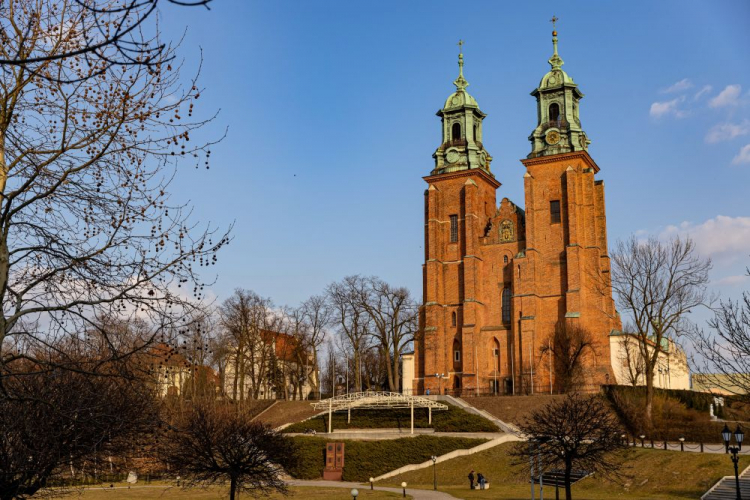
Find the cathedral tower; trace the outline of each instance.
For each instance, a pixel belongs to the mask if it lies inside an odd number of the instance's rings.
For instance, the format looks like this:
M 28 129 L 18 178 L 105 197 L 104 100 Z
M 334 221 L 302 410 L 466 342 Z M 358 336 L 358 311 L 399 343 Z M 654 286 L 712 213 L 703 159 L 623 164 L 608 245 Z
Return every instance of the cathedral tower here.
M 610 363 L 609 334 L 621 327 L 608 284 L 609 268 L 603 182 L 594 178 L 600 169 L 588 153 L 589 142 L 580 124 L 579 104 L 583 94 L 562 68 L 563 62 L 558 53 L 557 33 L 553 30 L 553 56 L 548 60 L 551 68 L 531 95 L 537 99 L 537 125 L 530 137 L 531 151 L 524 164 L 525 211 L 505 197 L 497 204 L 496 192 L 500 185 L 490 168 L 492 159 L 483 145 L 483 122 L 486 116 L 466 90 L 468 83 L 463 74 L 463 53 L 459 54 L 459 75 L 453 84 L 457 87 L 437 114 L 441 119 L 442 142 L 433 155 L 435 167 L 425 179 L 425 262 L 423 266 L 423 304 L 421 308 L 419 333 L 415 342 L 413 391 L 417 393 L 492 394 L 515 394 L 560 391 L 562 378 L 552 355 L 556 329 L 580 326 L 590 337 L 594 346 L 584 354 L 581 385 L 590 388 L 614 380 Z

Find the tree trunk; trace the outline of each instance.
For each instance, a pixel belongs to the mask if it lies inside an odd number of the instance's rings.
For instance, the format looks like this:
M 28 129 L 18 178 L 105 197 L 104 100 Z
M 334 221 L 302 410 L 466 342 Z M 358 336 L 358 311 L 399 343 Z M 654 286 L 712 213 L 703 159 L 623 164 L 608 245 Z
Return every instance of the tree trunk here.
M 237 497 L 237 487 L 236 478 L 232 477 L 230 481 L 230 500 L 235 500 Z
M 566 500 L 572 500 L 571 479 L 572 463 L 566 461 L 565 470 L 565 475 L 564 479 L 565 483 L 565 490 Z
M 650 430 L 653 426 L 652 415 L 653 399 L 654 393 L 653 378 L 653 368 L 647 368 L 646 375 L 646 406 L 645 410 L 646 422 Z

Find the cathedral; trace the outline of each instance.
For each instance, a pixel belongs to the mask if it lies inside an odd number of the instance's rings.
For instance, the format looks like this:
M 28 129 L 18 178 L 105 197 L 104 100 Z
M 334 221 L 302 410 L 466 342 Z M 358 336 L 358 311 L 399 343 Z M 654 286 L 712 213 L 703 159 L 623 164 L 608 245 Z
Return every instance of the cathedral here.
M 582 92 L 562 67 L 564 63 L 558 53 L 557 31 L 552 31 L 553 55 L 548 61 L 551 67 L 531 94 L 537 102 L 537 125 L 529 137 L 530 153 L 522 161 L 525 199 L 522 205 L 503 197 L 497 204 L 500 183 L 491 170 L 492 157 L 483 144 L 483 121 L 486 116 L 466 89 L 468 84 L 463 74 L 463 54 L 459 55 L 459 74 L 454 83 L 456 89 L 437 113 L 441 120 L 442 142 L 433 155 L 435 168 L 425 177 L 425 261 L 423 267 L 423 299 L 413 357 L 412 393 L 475 394 L 525 394 L 558 392 L 560 381 L 552 344 L 556 328 L 583 329 L 593 344 L 582 358 L 582 386 L 593 387 L 614 381 L 609 338 L 619 333 L 621 325 L 608 282 L 609 266 L 603 180 L 597 178 L 600 168 L 588 152 L 590 142 L 579 117 Z

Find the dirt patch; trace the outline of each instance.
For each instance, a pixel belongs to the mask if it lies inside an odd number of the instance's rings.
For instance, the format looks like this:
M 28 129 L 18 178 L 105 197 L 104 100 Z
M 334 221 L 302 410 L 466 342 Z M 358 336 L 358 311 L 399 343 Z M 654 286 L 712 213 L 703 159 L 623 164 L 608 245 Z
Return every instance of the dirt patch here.
M 273 428 L 286 424 L 298 422 L 320 413 L 320 411 L 313 409 L 309 401 L 279 401 L 264 413 L 258 417 L 258 420 L 271 425 Z
M 550 403 L 564 399 L 566 395 L 536 395 L 532 396 L 500 396 L 478 397 L 467 397 L 463 398 L 467 403 L 479 409 L 484 410 L 503 421 L 512 423 L 517 425 L 523 421 L 526 416 Z

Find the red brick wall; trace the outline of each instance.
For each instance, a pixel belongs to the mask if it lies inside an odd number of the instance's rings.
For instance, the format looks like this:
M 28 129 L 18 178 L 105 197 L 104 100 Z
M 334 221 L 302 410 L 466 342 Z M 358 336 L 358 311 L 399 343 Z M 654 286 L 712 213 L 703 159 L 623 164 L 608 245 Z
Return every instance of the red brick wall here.
M 601 384 L 612 378 L 608 336 L 613 328 L 620 328 L 609 288 L 601 285 L 609 270 L 603 185 L 593 177 L 599 169 L 585 151 L 525 160 L 525 213 L 506 198 L 496 206 L 496 191 L 500 184 L 481 170 L 470 170 L 426 177 L 429 187 L 425 194 L 425 251 L 423 305 L 420 317 L 420 334 L 415 345 L 415 391 L 461 388 L 464 392 L 490 392 L 494 380 L 514 379 L 516 392 L 531 392 L 531 373 L 533 369 L 534 391 L 550 392 L 550 356 L 540 350 L 549 343 L 556 324 L 561 321 L 582 325 L 595 339 L 595 353 L 585 358 L 586 384 Z M 512 290 L 511 321 L 504 322 L 502 316 L 502 292 L 507 286 Z M 550 200 L 561 200 L 561 222 L 554 224 L 550 221 Z M 450 243 L 450 217 L 453 213 L 459 216 L 459 242 Z M 460 346 L 460 363 L 454 363 L 454 345 Z M 498 359 L 493 352 L 498 346 L 500 354 Z

